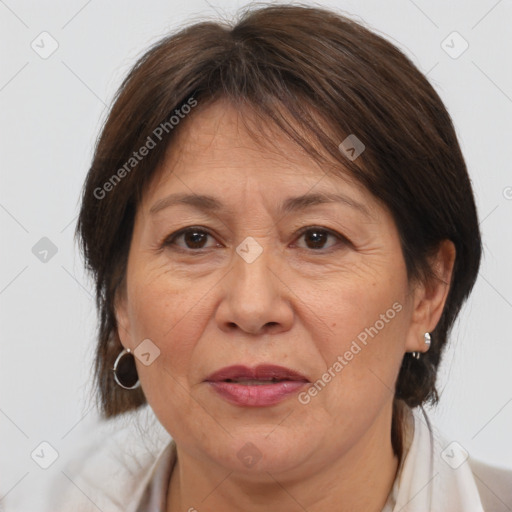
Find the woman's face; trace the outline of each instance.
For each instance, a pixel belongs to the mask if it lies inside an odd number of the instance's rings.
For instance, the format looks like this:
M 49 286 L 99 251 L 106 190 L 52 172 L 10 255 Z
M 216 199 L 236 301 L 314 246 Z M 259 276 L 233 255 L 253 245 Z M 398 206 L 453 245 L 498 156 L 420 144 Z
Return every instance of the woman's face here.
M 122 344 L 134 351 L 144 339 L 144 356 L 136 360 L 139 377 L 148 402 L 181 451 L 200 461 L 253 474 L 316 468 L 338 458 L 360 443 L 389 442 L 392 398 L 400 364 L 405 350 L 418 350 L 424 331 L 416 321 L 417 289 L 410 288 L 396 228 L 390 214 L 366 190 L 349 180 L 327 176 L 316 163 L 276 131 L 272 146 L 262 147 L 245 130 L 239 114 L 228 103 L 216 102 L 183 123 L 160 171 L 147 190 L 136 216 L 127 269 L 126 293 L 116 307 Z

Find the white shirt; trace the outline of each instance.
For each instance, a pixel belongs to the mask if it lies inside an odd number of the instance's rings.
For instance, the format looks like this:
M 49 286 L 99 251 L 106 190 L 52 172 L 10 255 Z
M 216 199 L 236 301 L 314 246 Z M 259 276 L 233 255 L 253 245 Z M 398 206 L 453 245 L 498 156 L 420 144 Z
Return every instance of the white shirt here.
M 425 410 L 417 408 L 413 410 L 407 409 L 405 426 L 404 452 L 395 481 L 382 512 L 512 512 L 512 471 L 490 466 L 470 458 L 461 446 L 456 443 L 447 441 L 430 423 Z M 47 510 L 54 512 L 95 512 L 99 509 L 103 512 L 165 512 L 168 484 L 176 458 L 176 445 L 161 426 L 156 442 L 148 441 L 150 437 L 123 430 L 96 444 L 96 452 L 87 457 L 81 456 L 78 465 L 71 463 L 65 471 L 67 477 L 56 484 L 52 492 L 55 497 Z

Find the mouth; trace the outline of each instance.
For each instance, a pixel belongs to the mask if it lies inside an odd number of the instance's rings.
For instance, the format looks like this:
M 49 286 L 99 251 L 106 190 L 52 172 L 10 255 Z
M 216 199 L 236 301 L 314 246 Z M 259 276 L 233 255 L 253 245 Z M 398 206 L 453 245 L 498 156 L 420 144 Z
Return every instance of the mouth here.
M 295 371 L 282 366 L 272 365 L 261 365 L 251 368 L 241 365 L 235 365 L 223 368 L 215 372 L 205 379 L 208 382 L 234 382 L 247 385 L 255 385 L 272 383 L 286 381 L 290 381 L 299 382 L 297 381 L 309 382 L 306 377 Z
M 205 379 L 206 383 L 210 384 L 213 390 L 224 399 L 233 405 L 258 407 L 274 405 L 289 397 L 310 382 L 306 377 L 295 371 L 282 366 L 270 365 L 261 365 L 251 368 L 240 365 L 236 365 L 223 368 L 215 372 Z

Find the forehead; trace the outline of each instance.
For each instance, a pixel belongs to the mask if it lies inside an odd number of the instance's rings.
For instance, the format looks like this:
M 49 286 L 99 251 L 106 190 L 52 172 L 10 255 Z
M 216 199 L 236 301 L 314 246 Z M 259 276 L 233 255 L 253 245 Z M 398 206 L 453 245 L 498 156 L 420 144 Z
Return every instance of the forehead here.
M 309 192 L 323 194 L 342 192 L 361 202 L 373 203 L 367 190 L 353 179 L 347 170 L 338 163 L 320 163 L 270 121 L 265 124 L 250 108 L 238 109 L 227 100 L 220 99 L 202 108 L 198 108 L 193 115 L 183 120 L 169 145 L 164 159 L 152 180 L 145 195 L 145 204 L 152 203 L 171 191 L 194 193 L 216 192 L 227 200 L 237 190 L 244 188 L 270 196 L 289 195 L 301 195 Z M 372 210 L 372 204 L 368 204 L 368 210 Z
M 197 109 L 191 117 L 185 119 L 168 148 L 164 165 L 167 170 L 179 166 L 182 162 L 186 163 L 187 171 L 201 172 L 201 167 L 193 165 L 208 160 L 213 166 L 217 162 L 225 167 L 243 167 L 249 163 L 263 172 L 276 166 L 283 171 L 288 171 L 294 174 L 325 174 L 325 172 L 304 149 L 284 134 L 272 121 L 259 118 L 253 109 L 248 106 L 240 108 L 235 107 L 229 100 L 220 99 L 201 109 Z M 258 167 L 256 161 L 262 162 Z

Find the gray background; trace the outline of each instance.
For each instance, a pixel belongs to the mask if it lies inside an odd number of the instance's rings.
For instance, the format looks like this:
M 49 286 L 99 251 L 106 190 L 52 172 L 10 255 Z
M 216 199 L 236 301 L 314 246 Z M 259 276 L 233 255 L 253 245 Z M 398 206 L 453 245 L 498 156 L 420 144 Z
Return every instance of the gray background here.
M 94 142 L 116 88 L 135 60 L 150 44 L 185 22 L 221 15 L 229 16 L 246 2 L 190 0 L 181 3 L 165 1 L 20 1 L 0 1 L 1 44 L 0 99 L 1 112 L 0 225 L 2 236 L 0 273 L 1 341 L 0 378 L 0 497 L 9 510 L 37 510 L 37 502 L 51 480 L 62 476 L 63 465 L 81 443 L 99 429 L 91 398 L 91 372 L 96 321 L 91 282 L 84 273 L 82 261 L 73 240 L 79 194 L 91 158 Z M 343 1 L 319 3 L 335 8 L 363 23 L 399 46 L 427 76 L 441 96 L 453 118 L 474 185 L 485 246 L 484 258 L 476 287 L 455 328 L 440 373 L 441 404 L 430 415 L 449 440 L 457 441 L 474 457 L 512 469 L 512 371 L 512 338 L 508 321 L 512 314 L 512 240 L 510 222 L 512 215 L 512 133 L 511 0 L 462 1 L 390 0 Z M 60 454 L 57 460 L 45 471 L 31 457 L 31 453 L 45 440 Z M 39 53 L 50 50 L 54 39 L 59 48 L 45 59 Z M 44 30 L 52 36 L 39 36 Z

